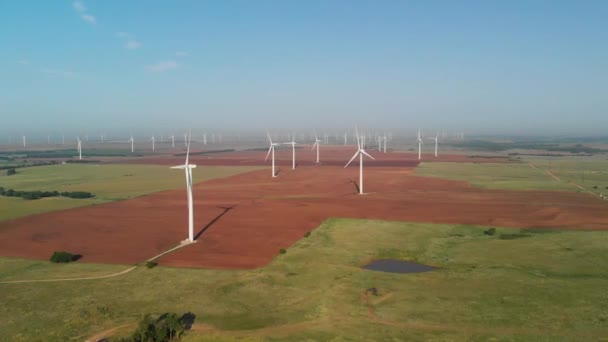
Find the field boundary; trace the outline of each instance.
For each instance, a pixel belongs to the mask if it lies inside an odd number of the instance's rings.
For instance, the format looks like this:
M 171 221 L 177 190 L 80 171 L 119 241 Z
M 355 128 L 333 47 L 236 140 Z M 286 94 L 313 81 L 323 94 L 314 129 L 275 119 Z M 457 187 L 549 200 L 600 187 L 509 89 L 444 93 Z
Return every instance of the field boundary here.
M 101 276 L 83 277 L 67 278 L 47 279 L 23 280 L 1 281 L 0 280 L 0 284 L 7 284 L 28 283 L 51 282 L 71 281 L 103 279 L 108 278 L 115 277 L 126 274 L 136 269 L 140 265 L 135 265 L 131 267 L 120 272 L 115 273 Z M 161 257 L 178 249 L 191 245 L 196 242 L 184 242 L 146 260 L 148 262 L 155 260 Z

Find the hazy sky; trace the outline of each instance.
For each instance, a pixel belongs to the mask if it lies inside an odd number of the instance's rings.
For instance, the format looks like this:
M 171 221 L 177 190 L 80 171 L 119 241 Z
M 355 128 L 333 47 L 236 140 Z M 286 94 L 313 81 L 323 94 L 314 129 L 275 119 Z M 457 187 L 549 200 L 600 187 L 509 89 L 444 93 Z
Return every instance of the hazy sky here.
M 526 133 L 531 132 L 589 134 L 608 133 L 608 1 L 373 1 L 287 0 L 265 1 L 120 1 L 116 0 L 78 1 L 1 0 L 0 11 L 0 132 L 76 129 L 83 130 L 111 129 L 170 130 L 191 124 L 200 128 L 245 128 L 352 127 L 355 123 L 389 129 L 449 129 L 470 131 Z

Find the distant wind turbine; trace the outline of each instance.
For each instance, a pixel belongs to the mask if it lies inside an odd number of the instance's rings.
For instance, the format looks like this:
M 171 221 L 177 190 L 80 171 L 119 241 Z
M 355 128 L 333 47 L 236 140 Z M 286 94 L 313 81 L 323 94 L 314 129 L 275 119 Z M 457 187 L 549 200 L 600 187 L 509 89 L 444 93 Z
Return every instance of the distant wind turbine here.
M 315 141 L 311 149 L 312 150 L 314 150 L 316 146 L 316 162 L 318 165 L 319 163 L 319 149 L 321 140 L 319 140 L 315 131 Z
M 130 138 L 128 142 L 132 143 L 131 144 L 131 151 L 133 154 L 134 150 L 134 139 L 132 134 L 131 133 Z
M 292 169 L 295 169 L 295 144 L 296 146 L 295 137 L 295 132 L 292 137 L 292 141 L 291 142 L 283 143 L 292 146 Z
M 364 155 L 370 158 L 375 160 L 375 158 L 374 158 L 366 152 L 361 144 L 359 136 L 358 131 L 356 132 L 357 138 L 357 143 L 358 149 L 351 159 L 349 161 L 345 166 L 344 168 L 348 167 L 353 160 L 358 156 L 359 158 L 360 167 L 359 178 L 359 194 L 363 194 L 363 157 Z
M 430 138 L 430 139 L 435 141 L 435 145 L 434 156 L 437 157 L 438 155 L 438 139 L 439 135 L 438 132 L 434 138 Z
M 267 133 L 268 138 L 270 143 L 270 146 L 265 160 L 266 162 L 270 154 L 272 154 L 272 177 L 276 177 L 275 168 L 275 147 L 280 145 L 276 143 L 273 143 L 271 137 L 269 133 Z
M 423 143 L 422 138 L 421 140 L 420 130 L 418 130 L 418 139 L 417 137 L 418 145 L 418 158 L 420 161 L 421 157 L 421 147 Z
M 79 137 L 78 135 L 77 140 L 77 147 L 79 155 L 79 160 L 82 160 L 82 142 L 80 138 Z
M 155 138 L 154 134 L 151 138 L 152 146 L 152 151 L 155 151 Z

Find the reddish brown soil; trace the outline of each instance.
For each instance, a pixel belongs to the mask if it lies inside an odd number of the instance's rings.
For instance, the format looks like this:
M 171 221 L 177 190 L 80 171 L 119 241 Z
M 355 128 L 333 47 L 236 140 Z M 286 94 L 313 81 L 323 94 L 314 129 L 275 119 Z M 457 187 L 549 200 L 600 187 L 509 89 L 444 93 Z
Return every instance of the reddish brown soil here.
M 479 163 L 492 162 L 508 162 L 507 158 L 499 157 L 488 158 L 471 156 L 462 154 L 441 154 L 437 157 L 427 153 L 422 155 L 422 159 L 418 160 L 418 153 L 382 153 L 372 149 L 366 149 L 376 160 L 368 163 L 367 167 L 384 167 L 388 166 L 415 167 L 420 162 L 469 162 Z M 271 159 L 265 161 L 267 150 L 252 150 L 232 152 L 212 153 L 208 151 L 194 151 L 190 158 L 191 162 L 200 165 L 222 165 L 231 166 L 240 165 L 251 166 L 270 165 Z M 320 149 L 320 165 L 327 166 L 344 166 L 357 149 L 353 146 L 329 146 L 323 145 Z M 166 155 L 135 158 L 122 158 L 106 159 L 110 162 L 173 165 L 183 163 L 185 155 Z M 296 159 L 298 166 L 316 166 L 316 150 L 311 150 L 311 146 L 304 145 L 296 148 Z M 291 146 L 276 148 L 275 157 L 277 164 L 291 167 L 292 155 Z M 207 152 L 207 154 L 196 155 L 201 152 Z
M 365 169 L 365 195 L 357 195 L 354 180 L 358 181 L 358 165 L 347 168 L 330 166 L 305 166 L 292 171 L 281 162 L 282 170 L 277 178 L 270 178 L 270 168 L 195 185 L 195 233 L 199 233 L 197 243 L 165 256 L 160 261 L 163 265 L 217 268 L 253 268 L 267 265 L 280 249 L 288 247 L 329 217 L 344 217 L 446 223 L 457 223 L 515 227 L 551 227 L 567 229 L 590 229 L 599 230 L 608 228 L 608 207 L 606 203 L 586 194 L 543 191 L 502 191 L 471 188 L 467 183 L 411 175 L 412 168 L 398 167 L 370 167 Z M 134 263 L 143 261 L 176 244 L 187 236 L 186 193 L 181 189 L 162 192 L 130 200 L 37 215 L 0 223 L 0 250 L 2 255 L 46 259 L 56 250 L 65 250 L 84 255 L 82 261 L 112 263 Z

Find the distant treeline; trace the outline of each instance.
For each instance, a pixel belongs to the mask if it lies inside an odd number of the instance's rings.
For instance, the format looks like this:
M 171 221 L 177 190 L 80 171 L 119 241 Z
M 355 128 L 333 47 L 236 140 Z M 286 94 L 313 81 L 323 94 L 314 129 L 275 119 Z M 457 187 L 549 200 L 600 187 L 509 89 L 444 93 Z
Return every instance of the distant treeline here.
M 203 155 L 219 153 L 233 152 L 236 150 L 234 149 L 225 149 L 221 150 L 204 151 L 200 152 L 191 152 L 190 155 Z M 174 156 L 184 156 L 187 154 L 185 153 L 179 153 L 177 154 L 172 155 Z
M 514 149 L 539 150 L 542 150 L 554 152 L 565 152 L 574 154 L 587 153 L 585 154 L 602 153 L 606 153 L 608 150 L 589 147 L 581 144 L 577 144 L 568 146 L 560 146 L 559 144 L 555 144 L 527 142 L 496 142 L 484 140 L 472 140 L 458 143 L 451 143 L 450 145 L 458 147 L 462 147 L 473 150 L 496 152 Z
M 18 164 L 14 165 L 10 165 L 0 166 L 0 170 L 14 169 L 21 168 L 29 167 L 42 166 L 58 164 L 61 163 L 58 161 L 50 161 L 46 162 L 38 162 Z
M 11 189 L 6 189 L 0 186 L 0 196 L 13 197 L 20 197 L 26 200 L 34 200 L 46 197 L 65 197 L 79 199 L 87 198 L 91 198 L 95 196 L 93 193 L 81 191 L 66 192 L 50 191 L 18 191 Z
M 22 159 L 27 158 L 72 158 L 77 156 L 78 154 L 75 148 L 73 149 L 52 150 L 36 151 L 24 151 L 2 152 L 0 158 L 18 158 Z M 130 157 L 145 156 L 141 153 L 131 153 L 130 151 L 122 150 L 100 149 L 83 149 L 82 156 L 109 157 Z

